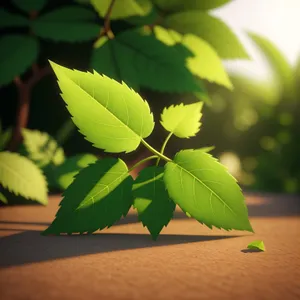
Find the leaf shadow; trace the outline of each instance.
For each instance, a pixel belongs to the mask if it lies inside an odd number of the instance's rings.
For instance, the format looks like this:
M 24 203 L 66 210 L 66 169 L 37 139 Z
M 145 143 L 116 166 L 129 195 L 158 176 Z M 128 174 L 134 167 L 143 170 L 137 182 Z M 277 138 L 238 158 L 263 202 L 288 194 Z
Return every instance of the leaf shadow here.
M 53 260 L 74 257 L 91 254 L 97 254 L 123 250 L 138 249 L 171 245 L 175 245 L 189 243 L 196 243 L 238 237 L 229 235 L 208 236 L 202 235 L 186 235 L 164 234 L 160 235 L 157 241 L 153 241 L 148 234 L 111 233 L 99 233 L 91 235 L 53 236 L 41 236 L 40 231 L 24 231 L 24 232 L 0 238 L 0 267 L 7 267 Z
M 242 253 L 261 253 L 264 252 L 258 249 L 247 249 L 249 248 L 241 250 Z

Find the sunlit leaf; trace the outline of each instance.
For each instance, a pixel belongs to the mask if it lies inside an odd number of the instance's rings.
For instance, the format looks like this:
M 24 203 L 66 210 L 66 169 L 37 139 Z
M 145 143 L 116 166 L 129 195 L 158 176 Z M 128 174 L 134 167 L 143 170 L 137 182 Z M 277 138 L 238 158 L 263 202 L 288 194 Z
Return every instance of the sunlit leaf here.
M 147 0 L 123 0 L 121 1 L 116 1 L 114 2 L 110 16 L 110 19 L 114 20 L 115 19 L 122 19 L 127 17 L 136 16 L 144 16 L 150 13 L 152 6 L 151 1 Z M 90 2 L 98 13 L 100 17 L 105 17 L 108 10 L 112 1 L 110 0 L 91 0 Z
M 6 152 L 0 152 L 0 184 L 5 188 L 17 195 L 20 195 L 27 199 L 34 200 L 40 203 L 45 205 L 48 203 L 47 190 L 47 184 L 45 179 L 42 173 L 38 167 L 32 162 L 28 159 L 16 153 Z
M 154 3 L 162 10 L 166 12 L 179 12 L 183 11 L 200 10 L 208 10 L 216 8 L 226 4 L 232 0 L 153 0 Z
M 186 34 L 190 33 L 198 36 L 208 42 L 217 52 L 220 57 L 225 59 L 244 58 L 248 58 L 248 55 L 239 40 L 223 21 L 206 13 L 202 11 L 192 10 L 194 11 L 189 11 L 177 13 L 166 17 L 164 21 L 164 25 L 179 32 L 179 33 Z
M 169 107 L 164 109 L 161 115 L 161 124 L 167 131 L 171 132 L 175 135 L 180 138 L 188 138 L 196 135 L 196 134 L 200 129 L 201 124 L 200 121 L 202 114 L 201 112 L 203 104 L 202 102 L 198 102 L 191 104 L 187 105 L 181 104 L 174 106 L 173 104 Z
M 109 158 L 107 159 L 102 159 L 80 171 L 72 183 L 63 194 L 64 197 L 60 204 L 60 207 L 53 222 L 43 234 L 78 233 L 82 233 L 86 232 L 91 233 L 99 229 L 111 226 L 123 216 L 126 216 L 133 201 L 132 190 L 133 181 L 132 177 L 128 174 L 128 170 L 126 164 L 120 159 Z
M 165 169 L 164 180 L 171 199 L 186 213 L 200 222 L 211 228 L 213 226 L 229 230 L 233 229 L 240 230 L 253 231 L 248 219 L 248 214 L 243 195 L 240 188 L 233 177 L 228 172 L 225 167 L 209 154 L 201 150 L 182 150 L 176 154 L 173 161 L 166 164 Z
M 97 72 L 91 73 L 68 69 L 52 62 L 51 65 L 56 74 L 63 98 L 71 115 L 75 124 L 83 135 L 96 147 L 106 151 L 115 153 L 124 151 L 129 152 L 133 151 L 139 146 L 141 139 L 149 136 L 153 130 L 154 126 L 153 117 L 148 104 L 139 95 L 129 88 L 125 83 L 121 84 L 105 76 L 101 76 Z
M 4 194 L 0 192 L 0 202 L 4 203 L 5 204 L 9 203 L 8 202 L 8 201 Z
M 265 251 L 265 246 L 263 241 L 261 240 L 258 240 L 254 241 L 249 244 L 248 244 L 247 248 L 250 249 L 258 250 L 263 251 Z

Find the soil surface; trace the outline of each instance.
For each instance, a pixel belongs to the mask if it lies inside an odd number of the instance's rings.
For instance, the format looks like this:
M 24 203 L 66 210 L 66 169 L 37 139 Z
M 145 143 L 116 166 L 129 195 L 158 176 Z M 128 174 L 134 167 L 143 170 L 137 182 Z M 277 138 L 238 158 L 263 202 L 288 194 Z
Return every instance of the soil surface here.
M 138 222 L 134 210 L 126 218 L 111 228 L 89 236 L 52 236 L 46 237 L 39 235 L 52 221 L 58 208 L 60 197 L 50 197 L 48 206 L 31 205 L 0 207 L 0 296 L 1 300 L 14 299 L 59 299 L 136 300 L 157 299 L 161 300 L 178 299 L 264 299 L 268 300 L 283 299 L 287 300 L 300 299 L 300 199 L 296 197 L 284 196 L 247 195 L 247 201 L 251 222 L 256 234 L 233 231 L 229 232 L 215 229 L 211 230 L 177 211 L 175 215 L 175 219 L 164 229 L 156 242 L 152 241 L 146 229 Z M 266 247 L 266 252 L 251 252 L 246 249 L 248 243 L 262 238 Z

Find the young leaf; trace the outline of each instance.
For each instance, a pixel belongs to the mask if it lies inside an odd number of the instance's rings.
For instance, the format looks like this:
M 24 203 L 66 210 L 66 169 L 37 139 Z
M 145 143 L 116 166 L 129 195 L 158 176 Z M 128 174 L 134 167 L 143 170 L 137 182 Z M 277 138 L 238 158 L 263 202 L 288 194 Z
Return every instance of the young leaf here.
M 164 180 L 170 196 L 181 209 L 195 219 L 211 228 L 213 226 L 229 230 L 234 229 L 254 232 L 248 220 L 247 208 L 244 202 L 244 198 L 240 188 L 233 177 L 229 174 L 225 167 L 209 154 L 201 150 L 183 150 L 176 154 L 173 162 L 168 162 L 165 166 L 165 171 Z
M 8 201 L 4 194 L 0 192 L 0 201 L 5 204 L 9 203 L 8 202 Z
M 258 250 L 263 251 L 265 251 L 265 246 L 263 241 L 261 240 L 258 240 L 254 241 L 249 244 L 248 244 L 247 248 L 250 249 Z
M 189 51 L 182 51 L 178 47 L 171 47 L 166 45 L 158 40 L 152 35 L 142 35 L 136 30 L 128 30 L 116 36 L 113 40 L 109 40 L 100 47 L 94 50 L 92 60 L 92 67 L 98 72 L 102 73 L 119 81 L 123 80 L 132 87 L 140 86 L 163 92 L 201 92 L 201 88 L 197 84 L 193 75 L 185 66 L 187 57 L 194 55 Z
M 154 26 L 153 30 L 156 38 L 160 41 L 167 45 L 172 46 L 178 43 L 181 43 L 182 39 L 183 39 L 183 35 L 174 30 L 167 29 L 160 26 Z
M 162 10 L 166 12 L 178 12 L 182 11 L 203 10 L 208 10 L 216 8 L 226 4 L 227 3 L 231 1 L 232 0 L 197 0 L 199 1 L 193 0 L 153 0 L 156 5 Z
M 196 11 L 189 11 L 173 14 L 165 18 L 164 24 L 168 27 L 173 29 L 183 34 L 191 33 L 196 35 L 208 42 L 217 52 L 220 57 L 225 59 L 244 58 L 249 58 L 244 48 L 235 35 L 228 27 L 223 21 L 204 12 L 195 10 Z
M 66 189 L 73 181 L 74 177 L 80 170 L 97 161 L 97 157 L 91 154 L 80 154 L 75 156 L 67 158 L 61 165 L 56 168 L 55 173 L 56 180 L 62 189 Z
M 43 175 L 39 168 L 32 162 L 26 158 L 15 153 L 7 152 L 0 152 L 0 184 L 5 188 L 17 195 L 21 195 L 27 199 L 35 200 L 42 204 L 46 205 L 48 203 L 47 192 L 47 184 Z
M 12 0 L 13 4 L 20 9 L 28 13 L 33 12 L 33 11 L 36 12 L 41 10 L 46 5 L 47 1 L 48 0 Z
M 196 135 L 199 130 L 201 125 L 200 120 L 202 116 L 201 109 L 202 111 L 203 102 L 198 102 L 191 104 L 187 105 L 181 104 L 176 106 L 172 105 L 168 108 L 164 108 L 163 112 L 161 115 L 161 124 L 167 131 L 171 132 L 175 135 L 180 138 L 188 138 Z
M 0 57 L 5 57 L 0 64 L 0 86 L 10 83 L 15 77 L 19 76 L 24 73 L 31 64 L 36 61 L 37 57 L 38 57 L 39 47 L 37 40 L 29 36 L 15 35 L 7 35 L 0 38 Z
M 123 216 L 126 216 L 133 201 L 132 192 L 133 179 L 128 173 L 128 169 L 125 163 L 120 159 L 108 158 L 99 160 L 95 163 L 81 170 L 76 176 L 74 180 L 64 193 L 64 197 L 61 203 L 55 219 L 48 229 L 44 233 L 45 235 L 49 234 L 72 233 L 82 233 L 86 232 L 91 233 L 99 229 L 103 229 L 111 226 Z
M 27 26 L 28 24 L 28 20 L 24 17 L 20 15 L 16 15 L 6 11 L 4 9 L 0 9 L 0 29 L 8 28 L 13 27 L 20 27 Z
M 96 38 L 100 32 L 100 26 L 94 22 L 96 15 L 92 11 L 88 9 L 83 7 L 73 6 L 67 6 L 40 16 L 31 23 L 31 27 L 34 33 L 39 37 L 52 40 L 56 42 L 62 41 L 63 42 L 81 42 L 90 40 Z
M 153 239 L 156 240 L 162 228 L 168 224 L 172 218 L 175 207 L 175 203 L 170 199 L 163 180 L 164 167 L 151 166 L 142 170 L 137 177 L 133 186 L 133 191 L 134 201 L 133 205 L 138 211 L 139 220 L 146 226 L 151 234 Z
M 209 81 L 222 85 L 230 89 L 234 88 L 222 64 L 222 62 L 217 53 L 209 44 L 202 39 L 192 34 L 183 35 L 182 44 L 194 53 L 195 57 L 189 57 L 187 61 L 188 68 L 193 74 L 198 76 Z
M 122 1 L 116 1 L 113 5 L 110 17 L 113 20 L 117 19 L 121 19 L 133 16 L 144 16 L 151 12 L 152 6 L 150 0 L 124 0 Z M 105 17 L 108 10 L 112 1 L 110 0 L 92 0 L 90 1 L 101 18 Z
M 263 53 L 268 61 L 274 72 L 278 80 L 278 85 L 281 85 L 282 89 L 282 93 L 283 93 L 287 96 L 288 93 L 292 97 L 295 90 L 294 72 L 292 67 L 284 56 L 281 52 L 272 42 L 261 36 L 257 35 L 253 33 L 249 33 L 249 35 L 252 40 L 259 48 Z
M 40 167 L 44 167 L 51 163 L 55 165 L 60 165 L 65 159 L 64 152 L 63 148 L 59 147 L 56 141 L 50 136 L 47 133 L 36 130 L 24 129 L 26 128 L 22 129 L 23 141 L 25 148 L 26 153 L 25 155 L 34 162 Z
M 154 126 L 153 117 L 147 102 L 143 100 L 140 96 L 128 87 L 125 83 L 121 84 L 105 76 L 101 76 L 96 71 L 94 74 L 82 72 L 65 68 L 54 63 L 50 63 L 58 79 L 63 98 L 71 115 L 75 124 L 88 141 L 92 142 L 95 147 L 103 149 L 107 152 L 111 152 L 116 153 L 125 151 L 129 152 L 133 151 L 140 145 L 141 139 L 149 136 L 153 130 Z
M 0 151 L 2 151 L 4 149 L 11 138 L 12 134 L 12 128 L 9 128 L 3 132 L 0 133 Z

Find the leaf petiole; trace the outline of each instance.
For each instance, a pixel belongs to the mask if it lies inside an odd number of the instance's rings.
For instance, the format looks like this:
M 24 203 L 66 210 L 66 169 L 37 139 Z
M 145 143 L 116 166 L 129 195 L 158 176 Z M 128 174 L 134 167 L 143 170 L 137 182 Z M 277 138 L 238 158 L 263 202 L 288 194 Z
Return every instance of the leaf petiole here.
M 171 162 L 172 160 L 166 156 L 159 152 L 150 145 L 143 139 L 141 139 L 141 143 L 150 151 L 155 154 L 162 159 L 168 162 Z
M 128 171 L 128 173 L 130 172 L 137 167 L 143 163 L 149 160 L 154 159 L 158 157 L 157 155 L 152 155 L 154 156 L 150 156 L 141 160 L 132 166 Z
M 168 136 L 166 138 L 162 146 L 160 153 L 163 155 L 165 148 L 169 140 L 173 134 L 173 132 L 170 132 Z M 156 162 L 156 166 L 158 166 L 160 159 L 160 158 L 159 156 Z

